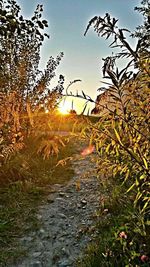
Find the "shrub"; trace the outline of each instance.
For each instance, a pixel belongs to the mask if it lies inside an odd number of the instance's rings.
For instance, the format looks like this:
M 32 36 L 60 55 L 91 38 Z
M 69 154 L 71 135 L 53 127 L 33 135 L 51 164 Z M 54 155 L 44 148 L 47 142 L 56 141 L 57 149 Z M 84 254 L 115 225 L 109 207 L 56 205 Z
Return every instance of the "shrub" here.
M 150 108 L 149 104 L 150 96 L 150 86 L 149 79 L 150 75 L 149 68 L 149 43 L 144 34 L 138 35 L 137 45 L 134 51 L 126 39 L 125 32 L 130 32 L 126 29 L 120 29 L 117 25 L 117 19 L 111 17 L 107 12 L 105 18 L 96 16 L 92 18 L 87 27 L 85 35 L 92 25 L 95 31 L 99 36 L 104 36 L 107 40 L 110 36 L 114 39 L 110 46 L 123 49 L 115 55 L 104 59 L 103 74 L 105 78 L 110 79 L 111 83 L 105 82 L 109 86 L 106 90 L 112 100 L 104 104 L 96 103 L 103 109 L 107 110 L 106 114 L 99 114 L 99 121 L 93 125 L 89 125 L 88 133 L 91 131 L 91 142 L 95 143 L 96 148 L 99 156 L 98 163 L 98 169 L 99 175 L 109 179 L 113 178 L 115 182 L 119 179 L 122 185 L 126 190 L 133 202 L 134 207 L 134 211 L 128 214 L 128 218 L 124 220 L 124 228 L 117 226 L 112 234 L 114 235 L 113 240 L 108 248 L 111 252 L 111 255 L 106 254 L 106 264 L 103 266 L 134 266 L 140 264 L 149 264 L 149 259 L 150 247 L 146 240 L 149 240 L 150 210 L 150 129 Z M 129 61 L 124 69 L 120 71 L 116 66 L 116 60 L 125 57 L 129 58 Z M 148 12 L 143 12 L 145 16 L 145 20 L 148 19 Z M 88 100 L 88 96 L 84 95 L 84 99 Z M 112 101 L 114 108 L 110 108 Z M 122 206 L 120 212 L 126 207 Z M 110 262 L 107 264 L 108 256 Z M 143 6 L 147 3 L 143 1 Z

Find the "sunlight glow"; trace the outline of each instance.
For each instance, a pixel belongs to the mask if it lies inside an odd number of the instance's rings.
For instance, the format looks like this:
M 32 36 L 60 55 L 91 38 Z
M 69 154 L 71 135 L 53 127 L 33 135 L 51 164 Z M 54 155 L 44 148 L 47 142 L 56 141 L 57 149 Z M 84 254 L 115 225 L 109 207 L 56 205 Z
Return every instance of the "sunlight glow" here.
M 71 110 L 74 110 L 78 113 L 76 114 L 80 114 L 82 113 L 85 106 L 85 102 L 87 102 L 83 99 L 72 97 L 66 97 L 65 99 L 63 98 L 61 102 L 59 104 L 58 109 L 59 113 L 66 115 L 70 113 Z M 93 109 L 95 107 L 93 103 L 89 103 L 88 102 L 87 107 L 84 113 L 85 114 L 87 114 L 89 108 L 90 110 Z
M 71 107 L 70 102 L 64 101 L 62 101 L 59 106 L 58 109 L 58 111 L 62 114 L 66 115 L 69 114 L 69 113 L 71 109 Z

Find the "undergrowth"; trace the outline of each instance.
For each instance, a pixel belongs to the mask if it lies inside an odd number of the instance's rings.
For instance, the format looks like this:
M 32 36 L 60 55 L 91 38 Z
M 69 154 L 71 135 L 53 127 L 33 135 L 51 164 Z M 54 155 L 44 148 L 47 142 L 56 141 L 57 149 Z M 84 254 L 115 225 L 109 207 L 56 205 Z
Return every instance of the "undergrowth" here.
M 109 181 L 100 181 L 101 186 L 101 190 L 100 209 L 98 214 L 99 218 L 96 228 L 98 234 L 94 241 L 90 244 L 88 246 L 84 252 L 83 256 L 79 260 L 77 264 L 78 267 L 126 267 L 137 267 L 142 266 L 146 267 L 150 266 L 149 258 L 150 248 L 150 228 L 148 224 L 145 229 L 144 227 L 143 216 L 135 209 L 133 205 L 134 193 L 130 196 L 126 192 L 127 187 L 122 187 L 120 181 L 115 181 L 109 178 Z
M 75 152 L 75 148 L 74 141 L 72 141 L 62 148 L 59 154 L 44 160 L 41 156 L 36 154 L 33 140 L 28 140 L 28 145 L 22 154 L 18 154 L 13 158 L 10 161 L 5 167 L 5 173 L 3 169 L 3 176 L 1 180 L 0 197 L 0 248 L 1 246 L 0 255 L 0 262 L 3 266 L 7 266 L 7 264 L 12 262 L 26 253 L 19 245 L 17 239 L 19 238 L 28 232 L 33 230 L 37 230 L 40 226 L 39 222 L 36 215 L 37 208 L 42 201 L 46 200 L 46 196 L 51 193 L 52 184 L 63 184 L 73 177 L 74 171 L 71 166 L 71 162 L 67 160 L 66 165 L 60 165 L 56 166 L 58 161 L 73 155 Z M 14 167 L 10 173 L 10 165 Z

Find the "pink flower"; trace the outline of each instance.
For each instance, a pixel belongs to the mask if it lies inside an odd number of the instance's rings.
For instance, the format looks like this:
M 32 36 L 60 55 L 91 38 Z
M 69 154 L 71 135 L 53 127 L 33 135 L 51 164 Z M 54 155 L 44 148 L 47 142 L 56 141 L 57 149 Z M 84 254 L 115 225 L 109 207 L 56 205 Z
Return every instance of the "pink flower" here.
M 127 234 L 123 231 L 119 233 L 119 237 L 123 239 L 127 239 Z
M 142 262 L 147 262 L 149 259 L 150 258 L 146 255 L 142 255 L 140 258 Z

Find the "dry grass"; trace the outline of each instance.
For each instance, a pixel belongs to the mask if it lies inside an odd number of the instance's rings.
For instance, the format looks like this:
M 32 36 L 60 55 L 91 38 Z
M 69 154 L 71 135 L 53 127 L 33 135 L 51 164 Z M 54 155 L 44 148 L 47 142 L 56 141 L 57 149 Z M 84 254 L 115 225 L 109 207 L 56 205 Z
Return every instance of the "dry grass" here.
M 63 166 L 59 165 L 56 167 L 58 161 L 67 157 L 72 156 L 75 151 L 75 147 L 74 142 L 70 142 L 67 146 L 63 148 L 58 156 L 51 157 L 47 160 L 43 160 L 40 156 L 34 154 L 34 157 L 31 152 L 32 151 L 26 150 L 22 156 L 25 160 L 31 153 L 30 162 L 30 174 L 29 178 L 26 171 L 24 177 L 22 172 L 22 180 L 15 177 L 12 178 L 11 181 L 7 180 L 0 189 L 0 247 L 1 247 L 0 254 L 0 260 L 1 266 L 6 266 L 25 253 L 19 246 L 16 240 L 24 234 L 33 229 L 36 230 L 40 226 L 36 216 L 38 206 L 46 197 L 51 191 L 51 186 L 56 183 L 64 184 L 73 177 L 74 173 L 70 162 Z M 32 145 L 29 149 L 32 150 Z

